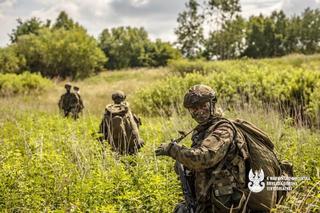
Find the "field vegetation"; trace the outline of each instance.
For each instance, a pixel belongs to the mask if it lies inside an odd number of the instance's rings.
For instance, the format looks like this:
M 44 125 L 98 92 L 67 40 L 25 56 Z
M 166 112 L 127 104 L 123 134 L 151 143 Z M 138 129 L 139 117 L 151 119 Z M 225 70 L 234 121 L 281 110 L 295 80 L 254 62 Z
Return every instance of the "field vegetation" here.
M 291 161 L 294 166 L 295 176 L 305 176 L 310 177 L 309 181 L 298 182 L 283 204 L 279 205 L 273 212 L 320 212 L 320 151 L 319 112 L 319 69 L 320 65 L 319 56 L 293 56 L 278 59 L 252 60 L 242 60 L 206 63 L 202 62 L 172 61 L 169 68 L 125 70 L 101 73 L 96 76 L 72 83 L 80 87 L 85 106 L 84 113 L 78 121 L 62 118 L 59 114 L 57 106 L 58 99 L 64 91 L 63 82 L 53 80 L 46 84 L 52 86 L 40 93 L 36 92 L 11 94 L 0 98 L 0 210 L 6 212 L 37 212 L 41 211 L 54 212 L 172 212 L 174 205 L 183 199 L 181 188 L 173 168 L 174 161 L 169 158 L 154 156 L 154 150 L 158 145 L 177 136 L 177 130 L 190 130 L 196 124 L 182 107 L 181 98 L 189 86 L 198 83 L 207 83 L 217 90 L 219 97 L 218 105 L 228 118 L 242 118 L 252 122 L 268 133 L 274 142 L 279 159 Z M 122 90 L 126 92 L 133 111 L 142 118 L 141 134 L 147 145 L 135 156 L 120 156 L 110 151 L 109 146 L 98 142 L 95 137 L 105 105 L 111 102 L 111 93 L 116 90 Z M 302 107 L 301 113 L 309 118 L 308 122 L 291 112 L 292 107 Z M 190 137 L 184 143 L 190 145 Z

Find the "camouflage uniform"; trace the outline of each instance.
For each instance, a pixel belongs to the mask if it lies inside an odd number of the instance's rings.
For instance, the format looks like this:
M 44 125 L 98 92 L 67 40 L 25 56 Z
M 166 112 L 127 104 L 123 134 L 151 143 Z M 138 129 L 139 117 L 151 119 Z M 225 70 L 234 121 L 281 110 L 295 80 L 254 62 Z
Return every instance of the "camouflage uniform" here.
M 72 85 L 68 83 L 65 85 L 66 91 L 67 89 L 66 93 L 61 96 L 59 101 L 58 104 L 60 112 L 62 112 L 64 116 L 64 117 L 68 117 L 70 115 L 73 117 L 71 118 L 78 119 L 77 106 L 79 102 L 77 97 L 74 93 L 70 92 L 71 86 Z
M 141 124 L 141 120 L 135 115 L 131 112 L 127 102 L 124 101 L 125 97 L 124 93 L 122 91 L 118 91 L 113 93 L 112 97 L 114 104 L 107 105 L 106 108 L 105 114 L 100 124 L 99 132 L 103 134 L 103 138 L 100 138 L 100 140 L 107 140 L 111 146 L 113 151 L 115 151 L 121 154 L 134 154 L 144 145 L 144 141 L 140 137 L 138 128 Z M 119 118 L 119 122 L 123 122 L 120 124 L 121 132 L 115 128 L 117 120 L 114 119 L 110 113 L 111 111 L 115 116 L 119 112 L 124 119 L 120 120 Z
M 214 117 L 209 122 L 197 126 L 192 136 L 193 143 L 190 149 L 176 144 L 173 144 L 169 151 L 169 155 L 184 165 L 190 170 L 194 180 L 194 190 L 197 203 L 197 212 L 212 212 L 214 207 L 218 212 L 222 212 L 222 210 L 212 205 L 212 199 L 216 200 L 213 202 L 220 202 L 230 208 L 232 204 L 240 202 L 241 197 L 241 193 L 234 191 L 233 188 L 244 189 L 245 187 L 245 165 L 244 160 L 237 151 L 236 147 L 233 141 L 235 136 L 233 128 L 230 124 L 226 122 L 220 117 Z M 215 180 L 212 184 L 214 186 L 208 186 L 213 174 L 215 175 Z M 242 134 L 237 134 L 236 140 L 244 140 Z
M 189 90 L 184 99 L 184 106 L 189 109 L 193 118 L 197 120 L 200 124 L 194 129 L 192 137 L 192 147 L 188 148 L 175 143 L 163 144 L 156 150 L 156 155 L 166 155 L 171 157 L 183 165 L 187 168 L 188 180 L 190 186 L 194 197 L 196 201 L 196 208 L 195 212 L 199 213 L 222 212 L 241 212 L 248 195 L 248 190 L 246 184 L 246 157 L 239 149 L 237 144 L 245 144 L 245 139 L 242 133 L 236 129 L 232 123 L 214 111 L 216 99 L 215 94 L 211 88 L 204 85 L 196 85 Z M 203 114 L 192 114 L 193 108 L 198 105 L 202 105 L 208 108 L 209 115 Z M 181 213 L 190 212 L 185 204 L 181 203 L 175 208 L 175 212 Z M 210 103 L 210 108 L 207 104 Z
M 77 113 L 77 114 L 82 113 L 82 112 L 84 108 L 84 104 L 82 98 L 81 98 L 79 90 L 80 90 L 79 87 L 75 86 L 72 88 L 74 88 L 75 94 L 78 100 L 77 111 L 76 109 Z

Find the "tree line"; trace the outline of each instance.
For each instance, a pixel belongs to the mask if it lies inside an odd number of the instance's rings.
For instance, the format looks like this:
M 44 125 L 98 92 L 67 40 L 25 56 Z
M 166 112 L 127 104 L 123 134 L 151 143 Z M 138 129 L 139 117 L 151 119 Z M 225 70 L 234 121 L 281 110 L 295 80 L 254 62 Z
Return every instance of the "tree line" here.
M 35 72 L 39 72 L 43 75 L 51 78 L 56 77 L 64 78 L 68 77 L 75 78 L 84 78 L 96 73 L 104 69 L 120 69 L 130 67 L 147 67 L 167 66 L 168 60 L 179 58 L 181 53 L 168 42 L 164 42 L 159 39 L 152 41 L 149 39 L 148 34 L 144 28 L 128 27 L 118 27 L 110 29 L 104 29 L 97 40 L 87 33 L 86 29 L 69 17 L 67 13 L 62 11 L 53 23 L 50 19 L 44 22 L 35 17 L 24 21 L 17 19 L 18 25 L 10 34 L 10 45 L 4 48 L 0 48 L 0 73 L 21 73 L 25 71 Z
M 293 53 L 312 54 L 320 52 L 320 9 L 307 9 L 300 15 L 288 16 L 282 11 L 275 11 L 269 16 L 260 15 L 252 16 L 247 20 L 240 15 L 241 8 L 238 0 L 205 0 L 201 1 L 193 0 L 188 0 L 183 11 L 178 14 L 177 22 L 178 26 L 174 29 L 177 38 L 175 43 L 164 42 L 159 39 L 151 41 L 145 28 L 128 27 L 105 28 L 97 39 L 89 35 L 85 28 L 68 16 L 63 10 L 54 21 L 49 20 L 43 21 L 35 17 L 25 20 L 17 19 L 18 25 L 10 34 L 10 44 L 4 48 L 0 48 L 0 73 L 21 73 L 25 71 L 38 72 L 47 77 L 76 78 L 83 78 L 99 72 L 104 69 L 121 69 L 131 67 L 151 67 L 166 66 L 170 60 L 178 59 L 182 56 L 191 59 L 203 58 L 209 60 L 216 60 L 233 59 L 246 57 L 253 58 L 277 57 Z
M 225 59 L 232 59 L 245 57 L 256 58 L 277 57 L 293 53 L 312 54 L 320 52 L 320 9 L 313 10 L 308 8 L 300 15 L 286 16 L 283 11 L 275 11 L 269 16 L 260 15 L 256 16 L 252 16 L 248 19 L 243 18 L 240 14 L 241 8 L 238 0 L 223 0 L 219 1 L 213 0 L 208 0 L 201 2 L 194 0 L 188 0 L 185 6 L 185 10 L 178 15 L 178 26 L 175 31 L 177 38 L 177 46 L 184 56 L 188 58 Z M 206 36 L 204 32 L 204 26 L 209 26 L 209 32 Z

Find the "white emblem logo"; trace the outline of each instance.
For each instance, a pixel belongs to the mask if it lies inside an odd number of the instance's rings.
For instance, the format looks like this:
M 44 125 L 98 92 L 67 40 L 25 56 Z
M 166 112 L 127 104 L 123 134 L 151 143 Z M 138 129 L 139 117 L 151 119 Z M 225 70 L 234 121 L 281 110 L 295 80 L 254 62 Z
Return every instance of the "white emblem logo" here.
M 264 173 L 262 169 L 252 172 L 252 169 L 250 169 L 249 174 L 249 180 L 248 187 L 252 192 L 257 193 L 262 191 L 265 187 L 265 183 L 263 182 L 264 178 Z

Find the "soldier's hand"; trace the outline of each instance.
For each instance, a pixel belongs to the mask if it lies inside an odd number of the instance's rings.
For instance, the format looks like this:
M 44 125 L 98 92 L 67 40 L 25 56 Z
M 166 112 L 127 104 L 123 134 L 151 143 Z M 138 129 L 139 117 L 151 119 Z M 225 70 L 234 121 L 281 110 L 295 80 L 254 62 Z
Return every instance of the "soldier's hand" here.
M 164 143 L 166 144 L 161 144 L 155 151 L 156 156 L 166 155 L 169 156 L 169 152 L 171 148 L 173 145 L 173 143 Z

